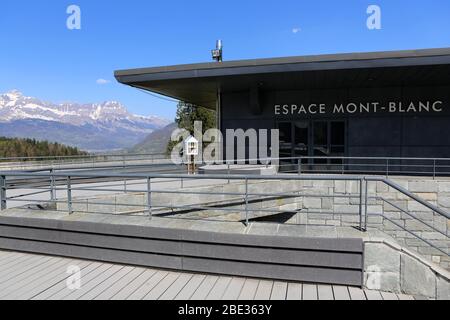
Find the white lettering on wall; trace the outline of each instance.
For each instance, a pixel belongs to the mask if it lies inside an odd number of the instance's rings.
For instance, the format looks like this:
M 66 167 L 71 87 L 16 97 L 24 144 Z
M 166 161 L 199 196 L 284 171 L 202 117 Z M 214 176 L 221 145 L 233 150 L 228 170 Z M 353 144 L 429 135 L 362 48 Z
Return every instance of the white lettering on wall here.
M 438 100 L 439 101 L 429 101 L 407 102 L 409 103 L 392 101 L 384 105 L 379 102 L 365 102 L 361 103 L 351 102 L 346 104 L 338 103 L 329 106 L 326 104 L 320 103 L 314 103 L 307 105 L 291 104 L 275 105 L 275 115 L 279 116 L 284 115 L 306 115 L 329 114 L 364 114 L 384 112 L 385 113 L 428 113 L 432 112 L 437 113 L 443 112 L 444 106 L 442 101 Z

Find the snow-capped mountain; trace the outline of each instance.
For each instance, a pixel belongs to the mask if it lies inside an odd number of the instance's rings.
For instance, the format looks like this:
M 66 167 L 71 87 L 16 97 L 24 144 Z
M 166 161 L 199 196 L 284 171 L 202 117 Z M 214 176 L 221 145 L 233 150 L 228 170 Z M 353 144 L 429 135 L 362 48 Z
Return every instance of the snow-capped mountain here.
M 106 150 L 126 148 L 138 143 L 155 130 L 168 125 L 170 121 L 154 116 L 142 116 L 131 114 L 121 103 L 114 101 L 110 101 L 98 104 L 86 104 L 68 103 L 56 104 L 25 96 L 18 91 L 14 90 L 5 94 L 0 95 L 0 135 L 10 137 L 33 138 L 54 141 L 78 147 L 85 150 Z

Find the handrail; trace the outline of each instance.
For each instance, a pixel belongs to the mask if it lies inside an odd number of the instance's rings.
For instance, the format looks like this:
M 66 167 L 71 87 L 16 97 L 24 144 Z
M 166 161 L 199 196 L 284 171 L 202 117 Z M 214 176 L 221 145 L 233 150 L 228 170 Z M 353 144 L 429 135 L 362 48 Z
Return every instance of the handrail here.
M 78 203 L 72 192 L 76 191 L 118 192 L 123 189 L 115 189 L 104 187 L 94 189 L 86 187 L 80 188 L 71 185 L 78 179 L 93 179 L 88 183 L 95 183 L 95 179 L 121 179 L 125 180 L 124 192 L 139 192 L 146 193 L 148 198 L 148 204 L 136 205 L 137 208 L 145 207 L 150 218 L 154 215 L 152 210 L 159 208 L 152 201 L 152 194 L 178 194 L 219 195 L 243 197 L 242 203 L 246 209 L 242 209 L 245 222 L 249 223 L 249 213 L 265 211 L 262 209 L 250 209 L 249 204 L 253 197 L 269 196 L 294 197 L 359 197 L 359 226 L 362 231 L 367 231 L 369 214 L 368 209 L 369 199 L 375 199 L 384 201 L 433 230 L 449 238 L 447 234 L 437 229 L 434 225 L 427 222 L 380 197 L 369 197 L 368 182 L 380 182 L 406 196 L 441 216 L 450 219 L 449 212 L 428 202 L 394 182 L 384 177 L 353 175 L 311 175 L 283 174 L 263 176 L 239 174 L 199 175 L 147 173 L 95 173 L 89 172 L 85 173 L 77 171 L 69 172 L 52 172 L 48 173 L 42 172 L 32 173 L 20 171 L 0 172 L 0 202 L 2 211 L 7 208 L 6 201 L 28 201 L 24 197 L 44 193 L 50 191 L 51 200 L 46 203 L 62 203 L 55 198 L 55 191 L 67 191 L 67 197 L 66 201 L 69 214 L 73 213 L 74 205 Z M 324 195 L 302 194 L 300 190 L 293 188 L 283 192 L 255 193 L 249 190 L 249 181 L 351 181 L 359 183 L 359 191 L 349 192 L 344 195 L 328 194 Z M 245 182 L 245 194 L 242 190 L 237 192 L 225 191 L 221 192 L 184 189 L 182 191 L 153 188 L 152 183 L 159 183 L 154 180 L 168 181 L 172 180 L 176 181 L 181 180 L 182 189 L 184 180 L 238 181 Z M 40 178 L 51 186 L 47 189 L 47 185 L 23 195 L 7 197 L 8 181 L 13 181 L 14 185 L 12 189 L 34 188 L 26 182 L 31 178 Z M 448 254 L 428 240 L 400 226 L 382 213 L 381 216 L 439 251 Z M 142 190 L 127 189 L 127 180 L 146 181 L 148 186 Z M 170 208 L 175 209 L 197 208 L 208 209 L 208 206 L 196 205 L 188 205 L 178 206 L 172 203 Z M 66 182 L 61 189 L 55 185 L 56 182 Z M 235 211 L 235 209 L 216 208 L 225 212 L 230 211 Z M 21 184 L 22 179 L 26 184 Z M 111 205 L 107 203 L 103 205 Z
M 439 208 L 438 207 L 431 204 L 414 194 L 397 184 L 388 179 L 382 178 L 366 177 L 365 179 L 368 181 L 373 181 L 384 182 L 384 183 L 400 192 L 409 197 L 428 208 L 435 212 L 436 212 L 450 220 L 450 213 Z
M 359 180 L 369 181 L 382 182 L 402 193 L 435 212 L 450 220 L 450 213 L 429 203 L 397 184 L 387 179 L 379 177 L 330 175 L 269 175 L 265 176 L 247 175 L 213 175 L 209 174 L 203 175 L 171 174 L 138 174 L 134 173 L 126 174 L 116 174 L 108 173 L 102 174 L 73 172 L 55 173 L 28 173 L 11 171 L 9 172 L 0 172 L 0 177 L 5 177 L 9 176 L 16 177 L 21 177 L 60 178 L 95 178 L 146 179 L 183 179 L 206 180 L 237 180 L 246 181 L 273 180 L 286 180 L 290 181 L 299 180 L 303 181 L 307 180 L 318 181 L 361 181 Z
M 226 175 L 223 174 L 219 175 L 204 174 L 200 175 L 176 174 L 135 174 L 137 173 L 123 174 L 108 173 L 104 174 L 84 173 L 70 172 L 49 174 L 47 173 L 30 173 L 14 171 L 0 171 L 0 176 L 36 177 L 69 177 L 104 178 L 139 178 L 143 179 L 147 178 L 158 179 L 158 178 L 165 179 L 169 178 L 173 179 L 180 178 L 206 180 L 246 180 L 244 179 L 253 180 L 331 180 L 338 180 L 343 181 L 363 179 L 365 177 L 359 176 L 354 176 L 346 175 L 348 176 L 336 175 L 288 175 L 290 174 L 282 175 L 267 175 L 262 176 L 252 175 L 238 175 L 234 174 Z

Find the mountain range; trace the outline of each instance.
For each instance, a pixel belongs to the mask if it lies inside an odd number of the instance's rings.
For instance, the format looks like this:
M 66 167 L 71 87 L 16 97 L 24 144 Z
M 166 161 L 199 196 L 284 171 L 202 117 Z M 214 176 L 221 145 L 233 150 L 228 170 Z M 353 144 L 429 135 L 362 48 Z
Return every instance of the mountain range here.
M 43 101 L 33 97 L 27 97 L 17 90 L 0 95 L 0 136 L 22 138 L 31 138 L 56 142 L 93 152 L 127 149 L 141 142 L 150 134 L 156 130 L 166 127 L 171 121 L 155 116 L 141 116 L 130 113 L 120 102 L 111 101 L 95 104 L 63 103 L 59 104 Z

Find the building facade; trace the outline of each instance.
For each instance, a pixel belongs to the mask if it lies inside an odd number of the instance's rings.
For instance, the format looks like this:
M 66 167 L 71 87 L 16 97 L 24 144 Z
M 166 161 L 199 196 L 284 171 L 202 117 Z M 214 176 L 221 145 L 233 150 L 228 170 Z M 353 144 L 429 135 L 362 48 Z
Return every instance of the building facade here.
M 224 132 L 228 129 L 280 129 L 280 158 L 319 157 L 306 162 L 317 163 L 340 164 L 342 159 L 320 159 L 324 157 L 353 157 L 450 158 L 450 48 L 407 51 L 344 54 L 238 61 L 116 71 L 115 76 L 119 82 L 213 109 L 217 111 L 220 129 Z M 257 145 L 248 145 L 249 149 L 259 147 Z

